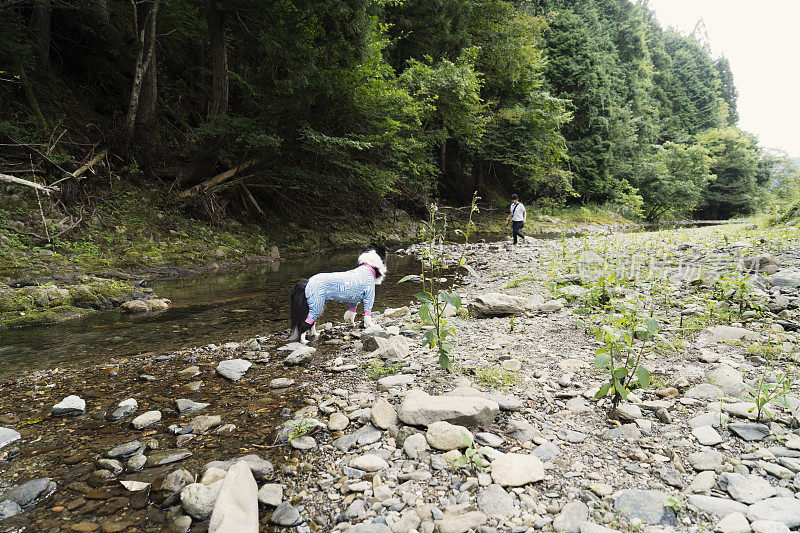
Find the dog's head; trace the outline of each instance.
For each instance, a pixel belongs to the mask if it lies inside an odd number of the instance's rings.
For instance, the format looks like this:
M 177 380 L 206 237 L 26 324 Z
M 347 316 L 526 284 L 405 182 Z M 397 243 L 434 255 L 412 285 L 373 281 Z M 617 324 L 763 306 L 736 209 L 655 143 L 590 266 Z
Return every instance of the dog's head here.
M 367 264 L 375 269 L 375 283 L 380 284 L 383 280 L 387 272 L 386 265 L 386 249 L 384 246 L 376 244 L 372 244 L 363 246 L 357 261 L 359 265 L 363 264 Z

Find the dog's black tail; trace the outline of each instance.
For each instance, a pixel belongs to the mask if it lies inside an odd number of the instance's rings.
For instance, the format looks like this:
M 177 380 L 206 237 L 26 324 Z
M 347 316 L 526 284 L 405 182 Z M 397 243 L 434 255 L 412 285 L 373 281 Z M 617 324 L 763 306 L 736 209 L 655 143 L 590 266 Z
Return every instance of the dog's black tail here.
M 305 294 L 305 290 L 308 280 L 305 279 L 298 282 L 291 291 L 290 300 L 291 341 L 298 341 L 303 331 L 303 324 L 309 312 L 309 307 Z

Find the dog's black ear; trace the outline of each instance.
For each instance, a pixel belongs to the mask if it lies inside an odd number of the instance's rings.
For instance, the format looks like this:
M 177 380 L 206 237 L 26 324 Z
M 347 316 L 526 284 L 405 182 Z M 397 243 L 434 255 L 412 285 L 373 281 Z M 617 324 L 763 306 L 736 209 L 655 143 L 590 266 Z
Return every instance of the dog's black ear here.
M 372 245 L 373 250 L 374 249 L 381 259 L 381 260 L 385 262 L 386 257 L 386 253 L 387 251 L 385 246 L 376 243 Z

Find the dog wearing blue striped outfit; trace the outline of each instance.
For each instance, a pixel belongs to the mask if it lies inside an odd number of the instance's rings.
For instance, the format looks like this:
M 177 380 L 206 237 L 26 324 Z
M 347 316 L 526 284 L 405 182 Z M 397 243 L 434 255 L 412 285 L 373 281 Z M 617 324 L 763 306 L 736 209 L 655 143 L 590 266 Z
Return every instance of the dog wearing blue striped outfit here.
M 307 280 L 301 280 L 294 286 L 290 297 L 291 341 L 298 341 L 308 344 L 307 336 L 314 338 L 318 336 L 315 326 L 316 321 L 322 313 L 327 301 L 349 302 L 350 306 L 343 319 L 354 327 L 358 303 L 364 303 L 364 326 L 369 327 L 373 325 L 371 313 L 375 298 L 375 286 L 381 284 L 387 272 L 385 264 L 386 248 L 378 245 L 369 245 L 363 247 L 357 261 L 356 268 L 342 272 L 316 274 Z

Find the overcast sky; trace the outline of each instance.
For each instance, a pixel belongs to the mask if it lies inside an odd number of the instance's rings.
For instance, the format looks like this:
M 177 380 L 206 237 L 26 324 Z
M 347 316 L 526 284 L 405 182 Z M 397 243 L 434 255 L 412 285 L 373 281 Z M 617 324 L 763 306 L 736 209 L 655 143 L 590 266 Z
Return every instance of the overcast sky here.
M 649 0 L 649 5 L 656 13 L 663 27 L 674 27 L 686 35 L 691 32 L 699 19 L 703 18 L 714 56 L 725 55 L 730 61 L 736 87 L 739 91 L 738 106 L 740 117 L 739 127 L 757 134 L 763 146 L 783 149 L 793 157 L 800 156 L 800 63 L 800 0 L 763 0 L 756 2 L 749 0 Z

